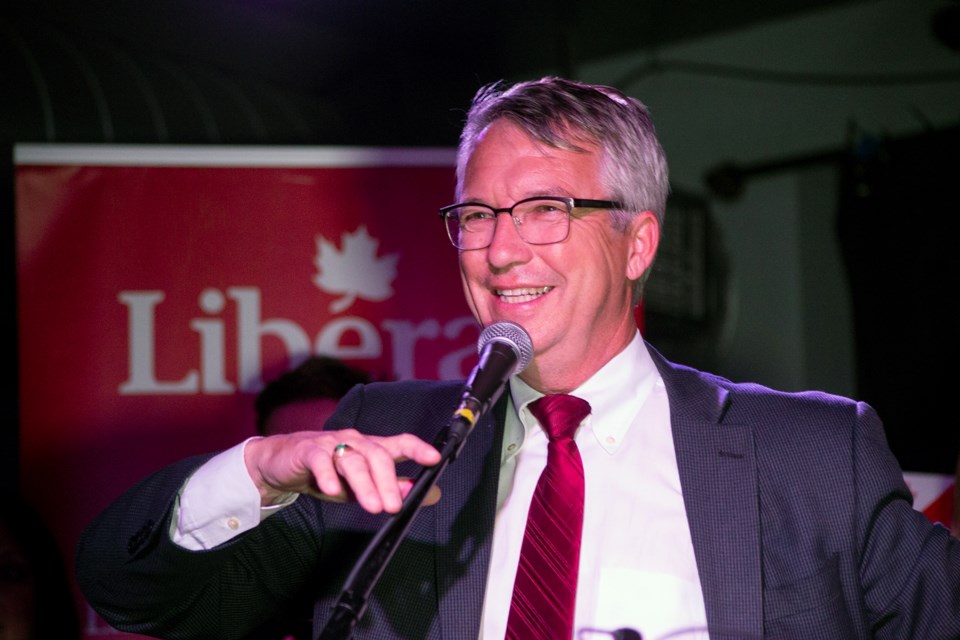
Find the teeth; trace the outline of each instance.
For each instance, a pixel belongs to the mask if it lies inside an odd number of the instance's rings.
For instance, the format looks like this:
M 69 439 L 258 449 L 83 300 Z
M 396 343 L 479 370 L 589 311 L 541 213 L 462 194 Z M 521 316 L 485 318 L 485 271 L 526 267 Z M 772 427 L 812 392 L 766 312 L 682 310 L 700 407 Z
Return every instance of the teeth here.
M 535 288 L 525 288 L 502 290 L 496 290 L 497 294 L 503 302 L 512 303 L 521 303 L 533 300 L 554 288 L 549 286 Z

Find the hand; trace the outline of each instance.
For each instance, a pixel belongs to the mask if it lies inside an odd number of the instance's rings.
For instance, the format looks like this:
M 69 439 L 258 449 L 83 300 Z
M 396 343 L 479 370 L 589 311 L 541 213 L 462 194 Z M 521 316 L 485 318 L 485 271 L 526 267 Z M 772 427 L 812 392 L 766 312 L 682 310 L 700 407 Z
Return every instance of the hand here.
M 355 500 L 369 513 L 397 513 L 413 484 L 413 480 L 396 476 L 396 463 L 410 459 L 425 467 L 440 462 L 440 453 L 431 445 L 410 433 L 385 437 L 365 435 L 353 429 L 336 431 L 305 431 L 276 435 L 248 442 L 245 449 L 245 462 L 250 475 L 260 492 L 262 506 L 270 505 L 282 494 L 292 492 L 307 494 L 324 500 L 342 502 Z M 424 505 L 434 504 L 439 498 L 439 488 L 433 487 L 424 500 Z M 333 455 L 339 444 L 350 445 L 342 455 Z

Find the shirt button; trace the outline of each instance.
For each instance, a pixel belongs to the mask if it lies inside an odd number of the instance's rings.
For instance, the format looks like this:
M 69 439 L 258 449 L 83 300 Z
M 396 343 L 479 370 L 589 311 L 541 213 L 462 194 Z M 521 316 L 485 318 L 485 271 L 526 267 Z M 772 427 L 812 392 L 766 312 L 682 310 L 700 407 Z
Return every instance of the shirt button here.
M 513 443 L 508 446 L 507 450 L 511 452 L 515 451 L 517 448 L 517 444 Z
M 616 443 L 616 438 L 612 436 L 607 436 L 605 439 L 606 443 L 612 445 Z
M 240 522 L 238 518 L 234 517 L 227 518 L 227 524 L 228 528 L 235 531 L 240 527 Z

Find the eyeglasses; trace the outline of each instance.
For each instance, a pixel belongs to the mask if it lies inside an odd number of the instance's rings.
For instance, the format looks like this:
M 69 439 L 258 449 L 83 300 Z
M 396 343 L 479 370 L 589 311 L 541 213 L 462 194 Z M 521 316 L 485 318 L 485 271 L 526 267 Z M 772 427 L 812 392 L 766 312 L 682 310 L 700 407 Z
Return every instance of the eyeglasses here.
M 455 247 L 461 250 L 470 250 L 488 248 L 492 242 L 499 214 L 506 213 L 510 215 L 520 237 L 528 244 L 541 245 L 563 241 L 568 236 L 572 211 L 576 208 L 607 209 L 621 209 L 623 205 L 615 201 L 583 199 L 564 197 L 533 197 L 520 200 L 510 207 L 497 209 L 484 204 L 471 202 L 454 204 L 440 209 L 440 216 L 444 219 L 449 239 Z

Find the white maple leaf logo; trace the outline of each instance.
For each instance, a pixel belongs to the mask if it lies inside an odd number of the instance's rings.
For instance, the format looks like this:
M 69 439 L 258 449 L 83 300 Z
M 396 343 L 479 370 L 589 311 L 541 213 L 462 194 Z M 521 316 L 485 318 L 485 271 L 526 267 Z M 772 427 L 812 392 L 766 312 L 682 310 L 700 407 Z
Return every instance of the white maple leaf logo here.
M 312 281 L 321 289 L 331 294 L 343 294 L 342 298 L 333 301 L 329 306 L 331 313 L 339 313 L 349 308 L 358 297 L 373 301 L 382 301 L 393 295 L 392 282 L 397 275 L 396 266 L 400 254 L 393 254 L 378 258 L 376 254 L 379 242 L 369 235 L 365 226 L 360 226 L 355 232 L 342 234 L 342 251 L 321 235 L 316 235 L 317 253 L 315 260 L 317 272 Z

